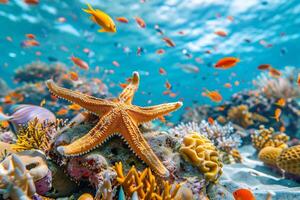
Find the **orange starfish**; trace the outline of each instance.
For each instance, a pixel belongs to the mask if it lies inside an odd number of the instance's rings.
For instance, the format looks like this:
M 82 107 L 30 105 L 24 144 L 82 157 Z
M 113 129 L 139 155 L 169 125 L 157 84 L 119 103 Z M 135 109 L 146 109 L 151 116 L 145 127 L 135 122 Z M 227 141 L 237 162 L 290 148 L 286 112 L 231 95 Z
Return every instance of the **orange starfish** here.
M 98 116 L 99 116 L 99 122 L 84 136 L 65 146 L 61 146 L 56 149 L 63 155 L 68 156 L 74 156 L 83 154 L 90 151 L 100 145 L 113 135 L 117 134 L 124 138 L 125 140 L 136 155 L 152 168 L 158 175 L 166 177 L 170 174 L 154 153 L 149 145 L 142 135 L 138 127 L 139 124 L 147 122 L 163 116 L 171 112 L 176 110 L 182 106 L 182 102 L 169 103 L 146 107 L 140 107 L 132 104 L 132 101 L 139 84 L 139 74 L 134 72 L 130 83 L 121 93 L 118 98 L 111 100 L 97 98 L 82 93 L 57 86 L 52 80 L 48 80 L 46 83 L 49 89 L 54 95 L 79 105 L 90 112 Z

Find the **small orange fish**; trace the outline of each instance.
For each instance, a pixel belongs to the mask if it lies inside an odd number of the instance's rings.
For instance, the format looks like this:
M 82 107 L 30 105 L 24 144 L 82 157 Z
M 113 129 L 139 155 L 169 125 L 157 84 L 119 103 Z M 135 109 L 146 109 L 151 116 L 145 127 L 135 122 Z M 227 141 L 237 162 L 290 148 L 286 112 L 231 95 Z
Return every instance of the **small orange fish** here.
M 269 71 L 269 75 L 272 77 L 277 78 L 281 76 L 281 72 L 278 70 L 274 68 L 270 68 Z
M 143 19 L 139 17 L 135 17 L 136 22 L 141 28 L 145 28 L 146 26 L 146 24 Z
M 272 67 L 271 66 L 270 64 L 262 64 L 257 67 L 259 70 L 268 70 Z
M 84 61 L 77 57 L 73 56 L 71 56 L 71 59 L 74 64 L 82 69 L 87 70 L 89 69 L 89 65 Z
M 223 99 L 221 94 L 217 91 L 212 91 L 206 90 L 204 94 L 203 95 L 211 99 L 212 101 L 217 102 L 217 103 L 222 101 L 222 99 Z
M 234 21 L 234 17 L 232 16 L 227 16 L 227 19 L 232 22 Z
M 127 87 L 129 85 L 126 83 L 120 83 L 119 86 L 123 89 Z
M 39 0 L 24 0 L 25 3 L 31 5 L 35 5 L 39 3 Z
M 116 20 L 122 23 L 127 23 L 130 21 L 125 17 L 117 17 Z
M 274 113 L 274 116 L 271 118 L 273 118 L 278 122 L 279 122 L 282 111 L 280 108 L 277 108 Z
M 300 73 L 298 73 L 297 83 L 299 87 L 300 85 Z
M 225 31 L 221 30 L 217 30 L 219 31 L 215 31 L 214 33 L 219 36 L 224 37 L 226 37 L 228 35 Z
M 72 104 L 67 107 L 71 110 L 77 111 L 81 109 L 81 108 L 82 107 L 77 104 Z
M 285 126 L 283 124 L 279 129 L 280 132 L 285 132 L 286 130 Z
M 226 88 L 232 88 L 232 85 L 229 83 L 225 83 L 224 86 Z
M 284 107 L 286 104 L 286 102 L 284 98 L 281 98 L 274 104 L 281 107 Z
M 171 47 L 175 47 L 176 45 L 170 38 L 166 37 L 163 37 L 165 38 L 161 38 L 166 42 L 167 46 Z
M 172 92 L 170 92 L 169 95 L 171 98 L 174 98 L 178 95 L 176 93 Z
M 208 121 L 210 125 L 213 125 L 214 123 L 214 119 L 212 117 L 208 117 Z
M 167 73 L 165 69 L 163 68 L 159 68 L 159 71 L 160 75 L 166 75 Z
M 217 61 L 216 65 L 215 63 L 215 68 L 222 69 L 228 69 L 235 66 L 240 60 L 238 58 L 232 57 L 227 57 L 223 58 Z
M 74 81 L 78 81 L 79 77 L 77 73 L 73 71 L 69 72 L 70 79 Z
M 29 39 L 35 39 L 37 37 L 33 34 L 26 34 L 25 36 Z
M 66 115 L 68 112 L 68 110 L 64 108 L 61 108 L 60 110 L 55 113 L 58 115 Z
M 233 192 L 233 197 L 234 195 L 235 200 L 255 200 L 255 197 L 251 191 L 252 190 L 246 189 L 245 189 L 241 188 L 243 189 L 238 189 Z
M 22 46 L 25 47 L 39 46 L 40 44 L 37 40 L 31 39 L 30 40 L 26 40 L 22 42 Z
M 156 51 L 157 52 L 155 53 L 160 55 L 165 53 L 165 50 L 163 49 L 159 49 Z
M 234 84 L 236 86 L 237 86 L 241 83 L 239 81 L 235 81 Z
M 170 90 L 172 86 L 169 82 L 168 79 L 165 83 L 165 86 L 167 90 Z

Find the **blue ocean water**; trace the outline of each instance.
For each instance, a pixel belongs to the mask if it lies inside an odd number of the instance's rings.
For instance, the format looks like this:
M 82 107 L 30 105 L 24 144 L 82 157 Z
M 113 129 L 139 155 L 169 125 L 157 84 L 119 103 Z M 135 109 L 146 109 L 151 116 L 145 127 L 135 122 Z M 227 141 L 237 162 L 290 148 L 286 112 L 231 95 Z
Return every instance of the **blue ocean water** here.
M 41 0 L 37 6 L 28 6 L 20 0 L 12 0 L 5 4 L 0 4 L 0 53 L 1 77 L 14 87 L 12 79 L 15 69 L 33 61 L 38 60 L 49 63 L 54 59 L 65 63 L 71 67 L 72 63 L 69 58 L 74 55 L 88 62 L 91 68 L 88 72 L 79 69 L 81 76 L 85 76 L 101 78 L 105 70 L 114 70 L 113 74 L 107 75 L 104 81 L 109 85 L 115 82 L 115 87 L 110 87 L 110 92 L 116 95 L 121 89 L 118 85 L 131 75 L 132 71 L 139 71 L 141 76 L 141 84 L 135 100 L 136 105 L 155 104 L 172 101 L 183 100 L 185 106 L 191 106 L 194 101 L 200 104 L 213 103 L 201 95 L 204 89 L 213 90 L 218 90 L 226 101 L 233 93 L 252 87 L 252 81 L 260 72 L 256 67 L 261 64 L 270 64 L 278 69 L 282 69 L 286 66 L 299 66 L 300 60 L 299 53 L 300 21 L 299 15 L 300 9 L 300 1 L 270 0 L 169 0 L 161 1 L 147 0 L 143 2 L 136 0 L 64 0 Z M 129 23 L 125 24 L 115 21 L 117 28 L 117 33 L 97 33 L 98 28 L 89 18 L 88 14 L 82 11 L 87 2 L 109 14 L 114 19 L 118 17 L 125 17 L 129 19 Z M 213 66 L 218 59 L 229 56 L 238 57 L 241 61 L 234 67 L 227 70 L 217 70 Z M 35 34 L 41 46 L 29 48 L 22 48 L 20 44 L 28 33 Z M 178 96 L 172 97 L 163 94 L 167 80 L 172 84 L 172 91 Z M 146 21 L 146 29 L 139 28 L 134 19 L 137 15 Z M 175 47 L 168 47 L 162 38 L 169 37 L 176 43 Z M 199 67 L 198 73 L 184 71 L 186 65 Z M 215 34 L 216 30 L 224 30 L 229 34 L 225 37 L 221 37 Z M 165 76 L 159 75 L 159 68 L 164 68 L 167 72 Z M 159 26 L 165 35 L 159 34 L 155 29 L 155 25 Z M 159 49 L 165 49 L 165 54 L 159 55 L 154 52 Z M 234 88 L 228 89 L 223 86 L 228 82 L 232 84 Z M 84 47 L 90 49 L 92 53 L 88 54 L 83 52 Z M 121 67 L 114 67 L 112 61 L 117 61 Z M 143 49 L 141 55 L 136 54 L 139 47 Z M 58 22 L 61 17 L 66 18 L 66 22 Z M 100 72 L 95 72 L 96 66 L 100 66 Z M 12 42 L 6 40 L 7 35 L 12 38 Z M 36 56 L 37 51 L 41 52 L 41 56 Z M 234 81 L 239 81 L 239 85 L 235 86 Z M 61 47 L 66 47 L 67 51 L 63 51 Z M 267 48 L 263 43 L 270 44 Z

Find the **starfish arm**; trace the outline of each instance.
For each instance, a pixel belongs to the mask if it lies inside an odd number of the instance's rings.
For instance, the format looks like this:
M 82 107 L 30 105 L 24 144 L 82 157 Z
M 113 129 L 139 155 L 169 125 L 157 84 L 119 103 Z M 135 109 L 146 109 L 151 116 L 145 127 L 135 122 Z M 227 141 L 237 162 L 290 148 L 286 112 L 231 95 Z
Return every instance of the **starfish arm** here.
M 175 102 L 173 103 L 169 103 L 157 105 L 156 106 L 142 107 L 135 106 L 131 109 L 127 110 L 130 115 L 138 124 L 150 121 L 158 118 L 168 114 L 178 109 L 182 106 L 182 102 Z
M 104 113 L 113 107 L 112 103 L 106 100 L 98 98 L 93 97 L 79 92 L 70 90 L 59 86 L 55 84 L 53 80 L 49 80 L 45 82 L 47 83 L 46 84 L 52 94 L 59 97 L 67 100 L 73 103 L 75 103 L 79 105 L 89 111 L 97 115 L 100 115 Z
M 127 86 L 126 87 L 119 96 L 119 100 L 125 103 L 130 104 L 131 104 L 135 93 L 138 88 L 139 84 L 139 75 L 136 71 L 135 73 L 134 71 L 132 79 L 129 85 Z
M 124 125 L 120 127 L 120 133 L 122 137 L 123 137 L 135 154 L 147 164 L 153 170 L 159 175 L 163 177 L 167 177 L 169 176 L 169 172 L 161 162 L 155 154 L 147 142 L 143 137 L 138 127 L 130 117 L 128 114 L 124 113 L 122 115 Z
M 109 113 L 103 116 L 99 121 L 94 128 L 90 130 L 87 134 L 71 143 L 65 146 L 60 146 L 56 149 L 63 155 L 68 156 L 74 156 L 83 154 L 88 152 L 92 150 L 103 143 L 104 142 L 114 133 L 113 131 L 115 127 L 113 124 L 114 122 L 115 115 L 113 112 L 109 112 Z

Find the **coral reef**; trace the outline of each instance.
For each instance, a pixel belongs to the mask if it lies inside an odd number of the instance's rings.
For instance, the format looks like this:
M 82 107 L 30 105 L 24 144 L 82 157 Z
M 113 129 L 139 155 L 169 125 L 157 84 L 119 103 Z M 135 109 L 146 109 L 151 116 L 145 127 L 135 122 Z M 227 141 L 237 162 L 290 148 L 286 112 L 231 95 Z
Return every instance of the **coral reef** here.
M 288 99 L 292 98 L 296 98 L 300 96 L 300 88 L 295 84 L 296 76 L 299 72 L 299 69 L 291 67 L 287 67 L 282 73 L 282 76 L 275 78 L 265 73 L 263 73 L 255 80 L 255 84 L 259 91 L 260 91 L 267 97 L 276 99 L 283 98 Z
M 10 199 L 14 200 L 18 200 L 22 199 L 26 200 L 30 200 L 35 193 L 35 188 L 32 177 L 31 176 L 24 165 L 20 159 L 17 155 L 13 154 L 10 159 L 7 158 L 3 164 L 4 160 L 0 165 L 0 193 L 4 199 L 10 198 Z
M 64 64 L 60 63 L 56 63 L 48 65 L 48 64 L 38 61 L 36 61 L 21 67 L 17 69 L 14 76 L 14 80 L 18 82 L 34 83 L 47 80 L 51 78 L 55 79 L 56 80 L 61 76 L 66 73 L 67 68 Z
M 133 166 L 126 175 L 124 175 L 122 163 L 116 163 L 115 168 L 117 175 L 117 180 L 119 184 L 123 187 L 125 192 L 128 197 L 132 196 L 134 192 L 137 192 L 139 199 L 156 199 L 173 200 L 176 195 L 180 187 L 180 184 L 175 184 L 171 185 L 168 181 L 162 181 L 162 183 L 158 183 L 155 177 L 149 168 L 144 169 L 142 172 L 138 172 L 134 166 Z
M 300 176 L 300 145 L 296 145 L 296 146 L 291 147 L 283 150 L 279 156 L 277 158 L 276 162 L 278 167 L 286 172 Z
M 179 150 L 181 154 L 187 161 L 192 163 L 192 165 L 196 166 L 203 173 L 206 180 L 211 181 L 216 181 L 218 178 L 222 173 L 222 163 L 220 159 L 218 151 L 211 141 L 209 140 L 205 137 L 196 133 L 192 133 L 184 137 L 182 145 Z
M 243 128 L 247 128 L 247 127 L 252 125 L 254 123 L 252 117 L 252 113 L 249 112 L 249 109 L 247 105 L 238 105 L 240 106 L 232 107 L 228 110 L 228 118 L 233 122 L 243 127 Z
M 252 145 L 259 151 L 265 147 L 270 146 L 275 147 L 282 148 L 282 149 L 287 147 L 287 144 L 286 144 L 289 139 L 289 138 L 286 134 L 282 133 L 275 133 L 275 130 L 271 127 L 268 129 L 261 125 L 259 128 L 259 130 L 255 130 L 255 132 L 251 135 L 252 141 Z
M 34 149 L 38 149 L 43 151 L 46 152 L 50 149 L 50 141 L 51 135 L 49 134 L 53 129 L 53 127 L 49 125 L 40 123 L 39 122 L 37 118 L 35 118 L 35 119 L 29 122 L 28 122 L 27 126 L 25 126 L 19 129 L 16 142 L 17 143 L 13 144 L 13 149 L 17 151 L 20 151 Z
M 266 164 L 273 166 L 275 166 L 277 165 L 276 160 L 279 155 L 280 155 L 283 150 L 283 149 L 279 147 L 268 146 L 263 148 L 262 148 L 259 153 L 258 156 L 259 159 Z

